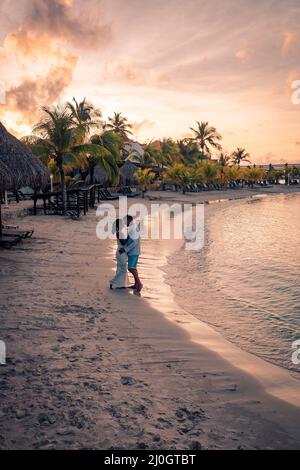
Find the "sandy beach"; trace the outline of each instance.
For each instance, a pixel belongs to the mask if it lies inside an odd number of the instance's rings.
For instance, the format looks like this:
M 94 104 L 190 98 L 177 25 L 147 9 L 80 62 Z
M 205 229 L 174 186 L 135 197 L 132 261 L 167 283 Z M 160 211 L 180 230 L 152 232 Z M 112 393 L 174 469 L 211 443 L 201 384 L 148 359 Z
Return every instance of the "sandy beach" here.
M 269 394 L 254 366 L 251 371 L 242 371 L 204 343 L 191 341 L 191 336 L 179 321 L 173 321 L 164 314 L 166 307 L 174 308 L 175 301 L 159 267 L 147 262 L 147 255 L 141 266 L 141 276 L 145 286 L 142 297 L 136 297 L 128 291 L 109 291 L 109 282 L 114 266 L 112 241 L 98 241 L 95 231 L 97 221 L 94 210 L 77 221 L 54 216 L 42 216 L 10 219 L 21 225 L 35 226 L 34 236 L 10 251 L 0 251 L 0 339 L 7 343 L 7 365 L 0 368 L 0 449 L 300 449 L 300 408 Z M 274 187 L 269 189 L 217 191 L 182 195 L 169 192 L 152 192 L 147 195 L 160 201 L 207 202 L 297 191 L 297 188 Z M 154 241 L 146 241 L 145 254 L 155 250 Z

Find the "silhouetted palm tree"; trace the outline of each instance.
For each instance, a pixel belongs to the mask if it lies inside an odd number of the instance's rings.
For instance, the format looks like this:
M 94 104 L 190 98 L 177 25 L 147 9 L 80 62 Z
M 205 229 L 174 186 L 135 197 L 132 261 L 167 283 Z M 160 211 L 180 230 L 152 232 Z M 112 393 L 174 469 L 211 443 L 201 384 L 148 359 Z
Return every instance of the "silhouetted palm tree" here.
M 195 134 L 193 139 L 198 145 L 202 154 L 207 158 L 211 158 L 211 148 L 219 150 L 223 149 L 219 143 L 222 139 L 221 135 L 217 131 L 215 127 L 209 126 L 209 122 L 201 122 L 197 121 L 197 129 L 190 128 Z
M 219 158 L 219 160 L 218 160 L 221 167 L 229 166 L 227 165 L 229 164 L 231 159 L 230 155 L 229 155 L 225 153 L 220 153 Z
M 113 131 L 117 134 L 121 135 L 122 137 L 126 139 L 128 138 L 128 134 L 132 134 L 131 127 L 132 129 L 132 125 L 128 123 L 128 119 L 120 114 L 122 113 L 117 113 L 115 112 L 113 117 L 109 117 L 108 120 L 109 122 L 105 124 L 105 129 L 108 129 Z
M 232 161 L 235 165 L 240 166 L 241 162 L 246 162 L 250 163 L 249 157 L 250 159 L 250 154 L 246 152 L 247 151 L 243 148 L 239 148 L 239 146 L 232 154 Z
M 192 140 L 194 139 L 186 138 L 177 142 L 178 144 L 179 149 L 185 163 L 188 164 L 192 164 L 197 162 L 200 158 L 200 154 L 196 143 Z
M 94 107 L 94 105 L 86 100 L 85 97 L 83 101 L 79 102 L 73 97 L 73 102 L 68 102 L 66 106 L 69 110 L 73 120 L 74 124 L 78 129 L 78 130 L 84 136 L 89 132 L 92 127 L 98 127 L 102 125 L 101 118 L 102 114 L 100 110 Z
M 162 142 L 161 148 L 162 158 L 162 165 L 170 165 L 177 162 L 178 163 L 182 163 L 184 159 L 180 151 L 179 144 L 171 138 L 164 138 Z

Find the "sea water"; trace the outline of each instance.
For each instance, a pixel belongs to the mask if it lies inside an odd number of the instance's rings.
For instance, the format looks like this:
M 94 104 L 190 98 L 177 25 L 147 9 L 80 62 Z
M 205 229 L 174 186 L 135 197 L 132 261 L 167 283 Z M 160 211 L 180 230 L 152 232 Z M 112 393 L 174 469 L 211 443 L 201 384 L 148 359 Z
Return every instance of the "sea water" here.
M 292 362 L 293 342 L 300 339 L 300 194 L 283 195 L 222 203 L 206 209 L 205 228 L 205 247 L 199 251 L 189 252 L 182 248 L 175 254 L 169 257 L 169 265 L 166 278 L 172 287 L 177 303 L 196 317 L 212 326 L 224 336 L 239 347 L 277 365 L 287 368 L 300 378 L 300 366 Z

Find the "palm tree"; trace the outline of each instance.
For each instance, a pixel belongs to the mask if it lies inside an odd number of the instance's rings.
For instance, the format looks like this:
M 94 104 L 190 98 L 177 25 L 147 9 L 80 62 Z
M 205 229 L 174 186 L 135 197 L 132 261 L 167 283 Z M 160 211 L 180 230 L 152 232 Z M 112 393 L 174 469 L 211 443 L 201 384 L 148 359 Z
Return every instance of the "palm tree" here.
M 83 101 L 79 102 L 73 97 L 73 102 L 68 102 L 66 106 L 70 112 L 73 119 L 73 122 L 83 136 L 84 137 L 89 132 L 92 127 L 99 127 L 102 123 L 100 119 L 102 115 L 101 111 L 99 109 L 95 108 L 93 104 L 88 102 L 85 97 Z
M 118 166 L 121 161 L 121 157 L 120 148 L 122 143 L 122 139 L 118 135 L 111 131 L 106 131 L 99 135 L 96 134 L 91 137 L 91 143 L 97 145 L 103 149 L 103 156 L 106 157 L 102 159 L 97 157 L 89 161 L 89 165 L 93 165 L 93 169 L 90 173 L 90 180 L 93 184 L 94 176 L 94 170 L 95 166 L 101 163 L 105 170 L 109 180 L 113 183 L 115 183 L 119 175 L 119 166 Z
M 163 157 L 162 150 L 154 145 L 153 145 L 151 141 L 146 147 L 144 150 L 143 161 L 143 165 L 155 166 L 159 167 L 163 167 Z
M 128 119 L 125 117 L 120 113 L 118 113 L 114 112 L 114 116 L 107 118 L 109 122 L 105 124 L 104 128 L 109 129 L 113 131 L 117 134 L 121 136 L 126 140 L 128 139 L 128 134 L 132 134 L 131 127 L 132 129 L 132 125 L 128 123 Z
M 197 144 L 192 140 L 194 139 L 186 138 L 177 142 L 179 149 L 181 156 L 182 154 L 183 161 L 187 164 L 192 164 L 199 160 L 200 156 L 199 149 L 198 151 Z
M 171 138 L 164 138 L 162 142 L 161 150 L 162 156 L 162 167 L 165 163 L 165 165 L 169 165 L 177 162 L 178 163 L 182 163 L 183 161 L 183 157 L 181 153 L 180 154 L 180 149 L 178 143 L 176 142 Z
M 134 177 L 138 183 L 142 191 L 142 196 L 144 199 L 145 193 L 150 187 L 151 187 L 153 183 L 152 182 L 155 177 L 155 174 L 148 168 L 149 169 L 145 168 L 146 169 L 140 169 L 135 172 Z
M 130 153 L 123 148 L 123 153 L 127 154 L 125 161 L 128 161 L 132 163 L 140 165 L 143 168 L 157 166 L 163 168 L 164 164 L 162 151 L 151 142 L 144 148 L 143 153 L 133 149 Z
M 58 106 L 53 108 L 42 107 L 43 115 L 39 123 L 36 124 L 33 129 L 36 136 L 35 141 L 32 145 L 32 150 L 36 155 L 53 160 L 59 170 L 62 196 L 63 212 L 65 215 L 67 207 L 67 197 L 65 179 L 65 165 L 77 165 L 82 155 L 95 156 L 99 157 L 104 162 L 109 155 L 104 155 L 102 146 L 92 144 L 83 144 L 78 145 L 78 127 L 74 124 L 74 120 L 67 106 L 61 107 Z
M 99 145 L 98 147 L 97 153 L 91 153 L 88 151 L 84 151 L 80 152 L 76 155 L 76 159 L 70 166 L 71 169 L 78 168 L 79 165 L 82 170 L 87 170 L 89 175 L 89 180 L 90 184 L 94 184 L 94 173 L 96 165 L 102 165 L 106 173 L 108 179 L 111 183 L 115 183 L 119 175 L 119 171 L 117 163 L 114 157 L 108 150 L 103 147 Z
M 219 167 L 217 163 L 208 161 L 204 161 L 206 162 L 203 162 L 198 166 L 197 171 L 200 177 L 204 181 L 208 184 L 212 184 L 213 183 L 217 180 L 219 172 Z
M 223 153 L 220 153 L 218 162 L 219 168 L 219 180 L 223 185 L 226 181 L 226 168 L 228 167 L 231 160 L 231 158 L 229 154 L 221 152 Z
M 249 168 L 245 169 L 245 175 L 248 180 L 249 180 L 252 187 L 254 186 L 254 184 L 265 179 L 266 177 L 266 170 L 262 168 L 252 167 L 254 168 Z
M 91 140 L 92 142 L 103 146 L 109 150 L 116 151 L 114 150 L 118 149 L 119 153 L 118 157 L 121 158 L 120 154 L 120 150 L 123 143 L 123 140 L 119 135 L 112 131 L 105 131 L 100 134 L 95 134 L 97 135 L 92 136 Z
M 168 169 L 164 172 L 163 177 L 164 181 L 174 183 L 176 191 L 178 186 L 182 188 L 182 189 L 184 193 L 186 189 L 186 185 L 189 184 L 191 177 L 189 172 L 189 168 L 187 167 L 182 163 L 174 163 L 174 164 L 167 168 Z
M 219 150 L 223 149 L 219 143 L 222 139 L 221 135 L 217 131 L 215 127 L 209 126 L 209 122 L 201 122 L 197 121 L 197 129 L 190 128 L 195 134 L 193 139 L 198 145 L 202 155 L 205 158 L 211 158 L 211 148 Z
M 225 153 L 220 153 L 218 163 L 219 161 L 220 166 L 223 167 L 228 166 L 230 162 L 231 158 L 230 155 L 229 155 Z
M 236 166 L 227 166 L 223 168 L 223 174 L 224 180 L 221 182 L 226 182 L 228 183 L 233 182 L 240 179 L 243 179 L 244 175 L 242 170 L 240 167 Z
M 66 106 L 69 110 L 73 119 L 74 125 L 77 129 L 77 143 L 79 144 L 83 143 L 88 133 L 90 132 L 91 128 L 98 127 L 103 124 L 100 119 L 102 115 L 101 111 L 93 106 L 94 105 L 85 99 L 79 103 L 74 97 L 72 102 L 68 102 Z M 110 181 L 115 181 L 118 173 L 116 162 L 111 158 L 111 152 L 104 147 L 103 140 L 97 142 L 95 139 L 90 141 L 93 144 L 99 145 L 99 154 L 97 155 L 86 153 L 88 154 L 81 153 L 77 158 L 81 169 L 88 170 L 91 185 L 94 181 L 94 171 L 96 166 L 101 163 L 105 170 Z M 71 167 L 76 167 L 76 161 Z
M 247 151 L 243 148 L 239 148 L 239 146 L 232 154 L 232 161 L 234 165 L 240 166 L 241 162 L 246 162 L 250 163 L 249 157 L 250 159 L 250 154 L 246 152 Z

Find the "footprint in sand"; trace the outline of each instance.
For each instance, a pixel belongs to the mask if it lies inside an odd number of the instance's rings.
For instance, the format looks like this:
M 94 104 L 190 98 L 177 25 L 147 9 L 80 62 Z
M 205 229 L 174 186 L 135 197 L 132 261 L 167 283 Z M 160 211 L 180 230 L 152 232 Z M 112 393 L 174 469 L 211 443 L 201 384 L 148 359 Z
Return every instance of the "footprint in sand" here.
M 173 427 L 173 424 L 169 421 L 163 418 L 158 418 L 157 423 L 155 425 L 156 428 L 159 429 L 169 429 Z
M 122 385 L 132 385 L 136 383 L 136 382 L 132 377 L 124 376 L 125 377 L 121 377 L 121 381 Z
M 195 411 L 191 411 L 184 407 L 176 410 L 175 414 L 178 422 L 182 424 L 182 426 L 178 428 L 178 431 L 185 434 L 191 431 L 196 427 L 198 423 L 203 421 L 204 420 L 208 419 L 208 418 L 205 414 L 205 413 L 202 409 Z
M 147 412 L 147 408 L 143 405 L 142 404 L 140 405 L 134 406 L 133 409 L 134 413 L 140 414 L 141 415 L 145 417 L 148 417 Z

